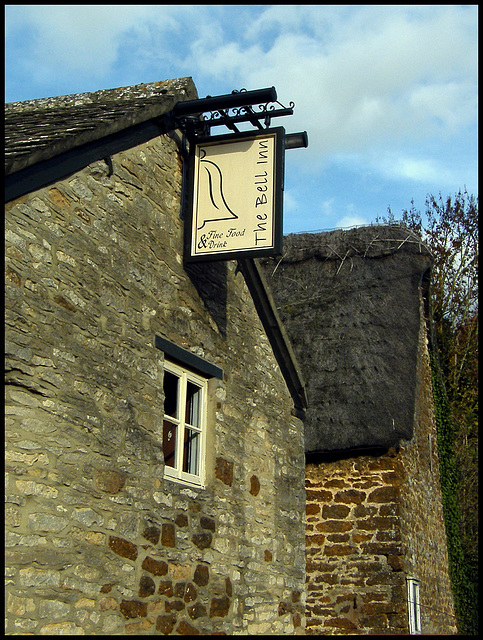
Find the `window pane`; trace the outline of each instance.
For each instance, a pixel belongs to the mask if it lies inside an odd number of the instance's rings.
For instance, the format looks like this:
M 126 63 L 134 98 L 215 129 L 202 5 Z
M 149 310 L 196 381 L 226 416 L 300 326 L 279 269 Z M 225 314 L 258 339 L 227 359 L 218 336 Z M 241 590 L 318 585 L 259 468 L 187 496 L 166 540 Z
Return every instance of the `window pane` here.
M 196 475 L 199 473 L 199 457 L 200 433 L 194 431 L 190 429 L 186 428 L 185 432 L 183 458 L 183 471 Z
M 163 448 L 165 464 L 166 465 L 174 468 L 176 465 L 176 425 L 172 423 L 167 420 L 163 420 Z
M 179 378 L 170 372 L 165 370 L 163 384 L 164 395 L 165 393 L 164 409 L 165 415 L 172 416 L 170 417 L 178 418 L 179 381 Z
M 202 389 L 193 383 L 189 381 L 187 383 L 186 406 L 186 415 L 185 419 L 188 424 L 197 427 L 201 427 L 201 411 Z
M 415 629 L 416 633 L 421 631 L 420 620 L 419 593 L 419 584 L 415 582 L 413 586 L 414 609 Z
M 410 578 L 408 581 L 408 600 L 409 622 L 409 628 L 410 634 L 417 634 L 421 633 L 420 610 L 420 586 L 417 580 Z

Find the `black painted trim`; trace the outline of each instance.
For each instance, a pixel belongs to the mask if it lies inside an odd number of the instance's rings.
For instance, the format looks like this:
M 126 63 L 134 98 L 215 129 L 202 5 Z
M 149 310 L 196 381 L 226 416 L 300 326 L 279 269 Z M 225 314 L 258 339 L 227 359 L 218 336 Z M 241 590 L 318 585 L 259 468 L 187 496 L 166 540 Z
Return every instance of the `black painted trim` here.
M 221 380 L 223 379 L 223 370 L 215 365 L 197 356 L 191 352 L 156 334 L 155 337 L 155 347 L 164 352 L 170 359 L 207 377 L 215 377 Z

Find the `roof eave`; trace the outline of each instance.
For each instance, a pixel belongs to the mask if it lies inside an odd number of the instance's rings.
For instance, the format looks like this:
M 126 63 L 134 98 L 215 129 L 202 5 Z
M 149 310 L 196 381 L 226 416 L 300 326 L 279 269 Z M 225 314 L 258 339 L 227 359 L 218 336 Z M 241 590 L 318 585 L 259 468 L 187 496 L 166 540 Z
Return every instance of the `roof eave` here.
M 301 419 L 305 419 L 305 412 L 307 408 L 307 397 L 302 375 L 289 339 L 278 313 L 262 272 L 256 260 L 249 258 L 247 259 L 239 259 L 238 263 L 245 280 L 266 333 L 294 403 L 294 415 Z

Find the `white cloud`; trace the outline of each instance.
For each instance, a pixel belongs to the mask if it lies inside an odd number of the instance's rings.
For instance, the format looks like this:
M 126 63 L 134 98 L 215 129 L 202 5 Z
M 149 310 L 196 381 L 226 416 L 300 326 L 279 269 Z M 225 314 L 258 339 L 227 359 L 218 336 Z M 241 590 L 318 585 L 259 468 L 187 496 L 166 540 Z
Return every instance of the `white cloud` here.
M 434 184 L 440 182 L 441 184 L 453 181 L 451 173 L 435 160 L 428 158 L 406 157 L 402 156 L 392 159 L 388 159 L 383 163 L 379 165 L 381 172 L 394 179 L 403 179 L 416 182 Z
M 368 224 L 369 222 L 361 216 L 355 215 L 348 215 L 341 218 L 336 224 L 336 228 L 346 228 L 358 226 L 363 226 Z
M 168 5 L 11 5 L 7 7 L 7 37 L 18 36 L 23 28 L 25 55 L 36 73 L 51 80 L 56 76 L 65 80 L 74 73 L 84 77 L 103 78 L 112 70 L 126 42 L 135 43 L 136 52 L 141 56 L 145 55 L 147 41 L 151 39 L 150 30 L 156 25 L 158 50 L 162 51 L 167 45 L 162 33 L 176 32 L 178 28 L 176 16 L 187 9 L 186 4 L 180 8 Z M 25 29 L 29 29 L 27 38 Z
M 446 135 L 476 119 L 476 34 L 475 11 L 451 6 L 422 7 L 414 6 L 404 7 L 372 6 L 327 8 L 323 6 L 271 5 L 246 28 L 244 37 L 234 43 L 226 33 L 223 43 L 212 45 L 206 41 L 196 43 L 196 55 L 190 61 L 194 66 L 194 76 L 239 79 L 248 89 L 275 84 L 282 102 L 296 101 L 296 110 L 290 125 L 310 131 L 311 145 L 305 156 L 311 162 L 334 152 L 364 150 L 381 141 L 387 144 L 434 135 Z
M 300 199 L 297 196 L 294 190 L 289 189 L 285 189 L 283 195 L 283 202 L 284 214 L 289 216 L 295 215 L 298 211 L 300 203 Z
M 457 132 L 458 128 L 474 121 L 476 112 L 476 96 L 473 86 L 468 82 L 454 82 L 450 81 L 446 83 L 435 83 L 415 87 L 409 98 L 409 105 L 412 112 L 427 114 L 429 120 L 431 120 L 449 133 Z
M 321 203 L 321 211 L 323 216 L 328 218 L 332 216 L 333 214 L 333 207 L 335 200 L 335 198 L 331 198 L 327 200 L 326 200 Z

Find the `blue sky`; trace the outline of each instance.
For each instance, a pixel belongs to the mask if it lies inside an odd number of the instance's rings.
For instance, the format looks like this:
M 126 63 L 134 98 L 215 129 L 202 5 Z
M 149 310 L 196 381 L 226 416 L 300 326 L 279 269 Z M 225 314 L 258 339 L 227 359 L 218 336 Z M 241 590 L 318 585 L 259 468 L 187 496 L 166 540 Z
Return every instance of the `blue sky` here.
M 371 223 L 391 209 L 396 218 L 414 201 L 417 208 L 424 210 L 427 193 L 451 195 L 464 188 L 477 196 L 477 5 L 6 5 L 5 102 L 85 92 L 191 75 L 201 97 L 229 93 L 234 89 L 256 89 L 275 85 L 281 103 L 295 102 L 294 115 L 272 121 L 289 132 L 308 131 L 309 148 L 286 151 L 284 232 L 316 231 Z

